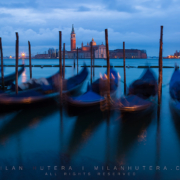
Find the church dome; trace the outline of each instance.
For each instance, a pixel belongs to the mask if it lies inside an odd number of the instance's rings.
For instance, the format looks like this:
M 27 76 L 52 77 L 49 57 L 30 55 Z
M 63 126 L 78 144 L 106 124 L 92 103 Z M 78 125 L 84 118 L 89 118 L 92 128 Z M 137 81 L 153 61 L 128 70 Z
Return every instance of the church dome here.
M 96 44 L 96 43 L 92 37 L 92 41 L 90 42 L 92 42 L 92 46 L 95 46 Z

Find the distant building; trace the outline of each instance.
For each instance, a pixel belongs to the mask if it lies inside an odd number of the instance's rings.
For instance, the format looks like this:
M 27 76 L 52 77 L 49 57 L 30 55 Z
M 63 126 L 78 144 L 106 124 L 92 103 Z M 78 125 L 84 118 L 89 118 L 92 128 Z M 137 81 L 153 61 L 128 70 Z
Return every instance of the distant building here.
M 102 43 L 101 45 L 97 45 L 93 38 L 92 37 L 92 41 L 86 45 L 84 45 L 82 41 L 81 46 L 82 47 L 78 48 L 78 58 L 82 59 L 91 58 L 91 42 L 92 44 L 93 50 L 93 54 L 94 58 L 106 58 L 106 46 Z M 147 54 L 145 50 L 131 49 L 127 49 L 125 50 L 126 58 L 132 59 L 133 58 L 138 59 L 143 58 L 141 59 L 145 59 L 147 58 Z M 70 36 L 71 42 L 71 51 L 67 51 L 69 60 L 70 59 L 77 58 L 76 40 L 76 35 L 74 30 L 74 26 L 72 26 L 71 37 Z M 114 50 L 110 50 L 109 52 L 110 58 L 123 58 L 123 49 L 118 49 Z
M 35 59 L 45 59 L 49 58 L 49 55 L 47 54 L 37 54 L 36 56 L 35 54 Z
M 128 59 L 134 59 L 132 58 L 139 59 L 147 59 L 147 54 L 145 50 L 131 49 L 125 49 L 125 57 Z M 123 49 L 118 49 L 114 50 L 110 50 L 109 53 L 110 58 L 123 58 Z
M 106 58 L 106 48 L 104 44 L 103 46 L 103 42 L 101 45 L 97 45 L 93 38 L 91 39 L 93 40 L 89 43 L 86 44 L 88 45 L 83 45 L 83 41 L 80 48 L 78 48 L 78 58 L 83 59 L 89 58 L 87 59 L 91 58 L 91 42 L 92 44 L 93 50 L 93 54 L 94 58 Z M 72 59 L 77 58 L 76 40 L 76 35 L 74 30 L 74 26 L 72 26 L 72 30 L 70 35 L 71 35 L 70 39 L 71 45 L 71 51 L 69 51 L 67 52 L 69 60 L 70 59 Z
M 179 53 L 176 49 L 176 53 L 175 51 L 174 55 L 169 55 L 166 57 L 163 58 L 168 59 L 180 58 L 180 50 Z
M 48 57 L 51 58 L 57 58 L 59 56 L 58 53 L 58 49 L 50 48 L 48 50 Z
M 101 45 L 97 45 L 93 38 L 92 38 L 91 42 L 87 42 L 87 43 L 85 46 L 82 41 L 81 45 L 82 46 L 78 48 L 78 58 L 80 59 L 87 59 L 91 58 L 91 44 L 92 42 L 93 53 L 93 57 L 97 59 L 101 58 L 105 59 L 106 57 L 106 46 L 102 43 Z M 77 58 L 76 38 L 75 30 L 74 29 L 74 25 L 72 25 L 72 28 L 70 36 L 70 51 L 65 51 L 65 58 L 72 59 L 73 59 Z M 131 59 L 145 59 L 147 58 L 147 54 L 145 50 L 131 49 L 127 49 L 126 48 L 125 53 L 126 58 Z M 34 57 L 37 58 L 57 58 L 59 57 L 59 53 L 58 49 L 50 48 L 48 50 L 48 54 L 38 54 Z M 109 50 L 109 57 L 112 58 L 123 58 L 123 49 L 118 49 L 114 50 Z M 63 48 L 62 50 L 62 59 L 63 57 Z
M 174 52 L 174 57 L 179 57 L 180 55 L 180 50 L 178 53 L 177 49 L 175 53 Z

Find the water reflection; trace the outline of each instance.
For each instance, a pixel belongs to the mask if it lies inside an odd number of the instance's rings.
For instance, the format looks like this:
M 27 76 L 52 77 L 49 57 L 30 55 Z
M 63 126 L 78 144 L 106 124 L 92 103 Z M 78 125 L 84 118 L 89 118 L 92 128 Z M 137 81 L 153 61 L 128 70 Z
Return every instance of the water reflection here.
M 0 127 L 0 136 L 1 164 L 9 166 L 22 164 L 27 168 L 32 169 L 33 166 L 51 166 L 58 165 L 67 166 L 72 165 L 75 172 L 78 172 L 82 165 L 86 164 L 93 167 L 99 162 L 99 167 L 109 165 L 116 165 L 116 160 L 118 165 L 148 165 L 154 166 L 159 165 L 171 165 L 174 167 L 179 164 L 180 134 L 180 122 L 179 117 L 174 114 L 169 111 L 169 107 L 163 106 L 160 113 L 162 121 L 157 122 L 157 118 L 155 113 L 155 118 L 144 117 L 138 122 L 134 117 L 129 119 L 122 116 L 119 119 L 111 114 L 110 121 L 104 113 L 100 118 L 96 111 L 91 112 L 74 118 L 66 116 L 64 109 L 61 112 L 58 108 L 56 115 L 48 117 L 51 107 L 49 108 L 34 110 L 28 110 L 16 113 L 16 117 L 12 117 L 1 116 Z M 174 179 L 179 177 L 179 171 L 172 171 L 168 169 L 167 173 L 163 172 L 138 170 L 138 174 L 143 175 L 144 179 L 154 179 L 166 178 L 166 173 L 176 177 L 168 179 Z M 0 179 L 27 179 L 26 176 L 30 179 L 43 179 L 44 175 L 39 171 L 30 171 L 23 176 L 19 172 L 14 176 L 8 170 L 9 176 L 7 177 L 0 172 Z M 142 69 L 132 68 L 127 71 L 127 85 L 131 82 L 140 74 Z M 41 69 L 35 68 L 37 71 L 34 76 L 46 77 L 49 72 L 57 70 L 53 68 L 45 68 Z M 162 100 L 165 99 L 165 104 L 166 100 L 169 96 L 169 89 L 164 86 Z M 66 77 L 70 77 L 76 70 L 72 71 L 67 67 Z M 143 62 L 143 60 L 136 62 L 131 60 L 130 64 L 136 65 Z M 128 179 L 128 176 L 115 176 L 116 179 Z M 163 76 L 168 75 L 168 79 L 172 72 L 167 69 Z M 98 77 L 100 72 L 104 68 L 96 68 L 96 73 Z M 64 177 L 59 173 L 55 179 L 61 179 Z M 87 176 L 80 175 L 78 178 L 86 179 Z M 82 91 L 86 91 L 87 86 L 85 85 Z M 122 74 L 122 68 L 117 70 Z M 163 78 L 165 83 L 167 83 L 167 78 Z M 37 128 L 34 130 L 27 131 L 31 128 Z M 40 64 L 38 59 L 35 64 Z M 75 169 L 78 165 L 80 161 L 78 170 Z M 68 176 L 67 179 L 75 178 Z M 24 142 L 30 139 L 27 144 Z M 78 164 L 73 165 L 73 161 Z M 101 176 L 97 179 L 105 178 Z M 92 180 L 96 178 L 91 176 Z M 139 179 L 137 176 L 133 179 Z M 45 63 L 42 59 L 41 63 Z M 119 61 L 115 65 L 119 65 Z M 47 119 L 47 123 L 43 122 Z M 39 141 L 43 141 L 42 145 Z M 105 169 L 105 173 L 109 172 Z M 14 73 L 14 68 L 11 69 Z M 173 116 L 170 117 L 169 113 Z M 5 147 L 3 146 L 3 140 Z M 158 68 L 156 72 L 158 73 Z
M 110 149 L 111 151 L 110 142 L 110 125 L 109 127 L 110 119 L 110 111 L 107 111 L 107 119 L 106 134 L 106 161 L 105 162 L 107 167 L 109 165 L 110 161 Z
M 25 68 L 22 74 L 22 83 L 26 82 L 27 80 L 26 68 Z
M 37 108 L 31 108 L 31 111 L 28 110 L 30 109 L 27 109 L 19 111 L 15 117 L 5 124 L 3 124 L 0 128 L 0 141 L 1 145 L 5 143 L 12 135 L 16 135 L 20 132 L 26 129 L 26 128 L 30 128 L 34 127 L 39 123 L 43 120 L 43 117 L 47 117 L 58 109 L 56 105 L 55 104 L 51 104 L 51 106 L 47 106 L 42 108 L 35 109 Z
M 22 58 L 22 64 L 26 65 L 25 64 L 25 60 L 26 59 Z
M 119 128 L 117 128 L 118 133 L 117 134 L 117 150 L 115 156 L 115 160 L 118 160 L 118 163 L 122 164 L 126 164 L 125 159 L 127 157 L 125 157 L 127 153 L 134 144 L 143 143 L 144 145 L 146 144 L 147 132 L 147 127 L 149 126 L 154 115 L 154 114 L 155 113 L 151 112 L 145 116 L 140 116 L 140 117 L 135 119 L 133 115 L 133 118 L 125 119 L 122 118 L 119 125 Z
M 160 162 L 160 106 L 158 106 L 157 119 L 157 125 L 156 140 L 156 157 L 155 164 L 156 162 L 155 166 L 159 166 Z M 160 172 L 159 171 L 155 171 L 155 179 L 160 179 Z
M 68 145 L 68 147 L 66 151 L 68 154 L 73 155 L 85 144 L 98 126 L 105 118 L 100 110 L 96 110 L 95 112 L 91 113 L 89 113 L 85 115 L 78 116 L 78 117 L 75 124 L 72 132 L 70 136 L 70 141 Z
M 178 113 L 174 110 L 172 102 L 170 101 L 169 103 L 170 111 L 174 124 L 175 130 L 176 128 L 177 135 L 179 139 L 180 142 L 180 119 L 179 114 L 176 114 Z

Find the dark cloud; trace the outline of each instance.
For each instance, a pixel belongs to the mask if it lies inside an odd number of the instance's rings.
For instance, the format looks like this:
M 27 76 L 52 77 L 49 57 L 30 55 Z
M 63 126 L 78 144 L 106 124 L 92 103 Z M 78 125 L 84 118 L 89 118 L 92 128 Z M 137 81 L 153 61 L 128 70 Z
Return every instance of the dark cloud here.
M 120 12 L 124 12 L 131 13 L 137 12 L 137 11 L 134 7 L 135 4 L 130 1 L 123 1 L 113 0 L 115 1 L 109 0 L 103 0 L 104 6 L 105 4 L 106 9 L 111 10 L 115 10 Z
M 72 0 L 65 1 L 55 0 L 9 0 L 0 2 L 0 35 L 3 40 L 3 45 L 7 48 L 9 46 L 14 46 L 15 40 L 15 32 L 18 31 L 20 38 L 20 46 L 27 47 L 27 41 L 30 40 L 33 46 L 40 50 L 41 49 L 45 51 L 48 46 L 58 46 L 58 31 L 62 29 L 63 37 L 63 42 L 65 42 L 68 49 L 70 46 L 70 35 L 72 24 L 74 24 L 78 44 L 80 45 L 82 41 L 86 44 L 93 37 L 98 44 L 104 43 L 104 29 L 108 28 L 109 32 L 109 44 L 111 48 L 118 48 L 122 46 L 122 42 L 125 41 L 128 48 L 134 48 L 147 49 L 148 55 L 158 55 L 160 31 L 160 26 L 164 25 L 164 52 L 163 50 L 164 55 L 173 54 L 170 51 L 178 49 L 180 40 L 179 36 L 180 34 L 179 15 L 180 1 L 148 0 L 128 0 L 124 1 L 120 0 L 93 0 L 89 1 L 79 0 L 76 1 Z M 14 50 L 10 53 L 14 55 Z M 9 52 L 7 49 L 5 52 Z
M 80 6 L 78 9 L 79 12 L 90 11 L 91 9 L 87 7 L 83 6 Z

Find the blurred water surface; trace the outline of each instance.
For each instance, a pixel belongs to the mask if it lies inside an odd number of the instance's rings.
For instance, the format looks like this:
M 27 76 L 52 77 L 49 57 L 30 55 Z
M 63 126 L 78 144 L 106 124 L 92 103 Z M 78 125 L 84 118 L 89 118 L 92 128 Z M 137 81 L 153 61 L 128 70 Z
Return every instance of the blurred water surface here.
M 89 178 L 98 179 L 110 178 L 121 179 L 178 179 L 180 176 L 180 118 L 176 117 L 171 111 L 169 105 L 169 88 L 168 84 L 174 69 L 172 68 L 163 68 L 163 80 L 162 101 L 160 119 L 158 122 L 156 112 L 137 121 L 135 117 L 129 120 L 123 121 L 119 110 L 111 112 L 110 116 L 105 112 L 98 111 L 90 112 L 81 116 L 69 117 L 65 109 L 61 109 L 56 105 L 48 105 L 44 108 L 31 109 L 0 115 L 0 179 L 42 179 L 46 178 L 55 179 L 85 179 Z M 47 77 L 57 72 L 59 67 L 32 67 L 32 74 L 33 78 Z M 139 66 L 146 65 L 147 61 L 151 65 L 158 65 L 158 59 L 126 59 L 126 65 L 135 66 Z M 127 85 L 139 77 L 144 70 L 143 68 L 127 68 L 126 72 Z M 58 65 L 58 59 L 32 59 L 32 65 Z M 65 79 L 77 74 L 76 68 L 70 67 L 66 67 L 65 74 Z M 30 78 L 28 66 L 25 71 L 19 78 L 19 83 L 27 81 Z M 106 72 L 106 68 L 95 68 L 95 76 L 92 80 L 96 80 L 102 74 Z M 176 61 L 180 65 L 180 60 L 173 60 L 163 59 L 163 66 L 174 66 Z M 123 59 L 113 59 L 109 62 L 114 66 L 123 66 Z M 123 95 L 124 84 L 120 81 L 117 96 L 118 97 Z M 79 59 L 79 72 L 84 62 L 90 66 L 90 59 Z M 106 65 L 106 61 L 102 59 L 96 59 L 94 65 Z M 15 67 L 5 67 L 5 75 L 15 71 Z M 82 88 L 82 93 L 86 91 L 87 83 L 90 82 L 90 73 Z M 5 60 L 4 64 L 9 65 L 15 64 L 15 60 Z M 115 68 L 120 75 L 123 81 L 123 68 Z M 73 66 L 74 60 L 67 59 L 65 64 Z M 23 63 L 28 64 L 28 60 L 19 60 L 19 64 Z M 158 78 L 158 68 L 152 68 L 156 75 Z M 116 170 L 114 166 L 120 167 L 124 165 L 124 170 L 120 169 Z M 105 175 L 97 175 L 97 172 L 106 173 Z M 19 166 L 23 166 L 23 171 L 18 170 Z M 83 172 L 89 173 L 90 171 L 91 175 L 83 175 Z M 58 171 L 54 170 L 54 166 L 59 167 Z M 61 170 L 61 166 L 66 166 L 65 170 Z M 80 175 L 73 175 L 73 172 L 82 174 Z M 17 170 L 11 170 L 14 165 Z M 106 175 L 110 172 L 116 175 Z M 86 170 L 81 170 L 83 165 Z M 72 174 L 64 175 L 65 172 Z M 98 170 L 93 169 L 98 166 Z M 39 169 L 44 166 L 44 170 Z M 123 171 L 127 175 L 122 175 Z M 67 168 L 71 166 L 72 170 Z M 48 170 L 47 166 L 51 166 Z

